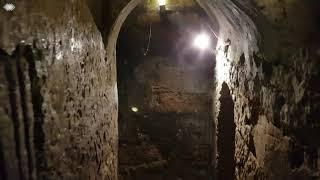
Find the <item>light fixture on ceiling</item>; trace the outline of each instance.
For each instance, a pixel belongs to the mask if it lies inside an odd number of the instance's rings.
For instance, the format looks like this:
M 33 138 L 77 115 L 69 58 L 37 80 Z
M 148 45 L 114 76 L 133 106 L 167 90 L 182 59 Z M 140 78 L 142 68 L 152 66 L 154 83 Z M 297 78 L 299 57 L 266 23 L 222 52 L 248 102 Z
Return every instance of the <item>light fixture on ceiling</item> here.
M 158 3 L 160 7 L 163 6 L 167 5 L 166 4 L 166 0 L 158 0 Z
M 205 50 L 205 49 L 209 48 L 210 44 L 210 38 L 206 33 L 202 33 L 197 35 L 196 34 L 196 38 L 195 36 L 193 43 L 193 46 L 201 50 Z
M 160 9 L 160 14 L 163 15 L 165 14 L 166 10 L 166 0 L 158 0 L 158 2 Z
M 133 106 L 132 108 L 131 106 L 131 111 L 136 113 L 140 110 L 138 108 Z
M 13 3 L 7 2 L 3 5 L 3 9 L 7 11 L 13 11 L 15 8 L 15 4 Z

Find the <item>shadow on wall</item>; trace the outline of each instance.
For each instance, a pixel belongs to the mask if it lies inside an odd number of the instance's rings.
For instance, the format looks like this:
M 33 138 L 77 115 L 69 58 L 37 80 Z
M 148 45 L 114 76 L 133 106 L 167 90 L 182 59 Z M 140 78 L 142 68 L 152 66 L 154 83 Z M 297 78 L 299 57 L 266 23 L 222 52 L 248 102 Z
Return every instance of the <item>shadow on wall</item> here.
M 235 179 L 235 158 L 234 160 L 235 152 L 235 134 L 234 111 L 234 103 L 232 99 L 228 85 L 224 82 L 222 85 L 222 89 L 220 93 L 221 95 L 220 99 L 221 107 L 218 117 L 218 125 L 217 142 L 218 158 L 217 173 L 218 179 L 222 179 L 229 180 Z
M 9 101 L 5 108 L 12 121 L 4 116 L 1 117 L 0 136 L 0 179 L 6 179 L 17 178 L 24 179 L 28 177 L 34 180 L 35 176 L 35 170 L 44 170 L 45 161 L 43 145 L 44 141 L 44 133 L 42 128 L 43 122 L 43 115 L 41 111 L 42 97 L 40 93 L 40 81 L 37 76 L 36 67 L 31 47 L 19 45 L 13 53 L 13 55 L 9 55 L 0 49 L 0 62 L 5 80 L 1 79 L 7 86 L 9 94 L 3 93 L 4 88 L 0 90 L 3 99 L 8 97 Z M 15 152 L 15 155 L 11 155 L 7 152 Z M 30 99 L 32 103 L 32 107 L 28 102 Z M 9 128 L 12 134 L 7 133 Z M 38 155 L 34 157 L 34 151 Z M 13 161 L 5 161 L 9 159 Z

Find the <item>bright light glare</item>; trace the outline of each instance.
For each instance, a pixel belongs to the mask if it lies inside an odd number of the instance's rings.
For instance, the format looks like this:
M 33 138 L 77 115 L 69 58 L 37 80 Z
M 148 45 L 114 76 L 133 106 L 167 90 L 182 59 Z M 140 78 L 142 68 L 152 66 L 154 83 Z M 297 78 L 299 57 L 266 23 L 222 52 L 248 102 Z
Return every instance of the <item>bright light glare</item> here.
M 131 107 L 131 110 L 134 112 L 138 112 L 138 108 L 136 107 Z
M 193 45 L 198 48 L 202 50 L 208 48 L 210 45 L 210 38 L 207 34 L 203 33 L 202 33 L 198 35 L 197 35 L 194 40 Z
M 11 3 L 7 3 L 2 7 L 7 11 L 13 11 L 15 9 L 15 5 Z
M 227 60 L 227 57 L 223 49 L 226 45 L 224 41 L 222 40 L 220 40 L 216 43 L 218 44 L 217 46 L 216 63 L 215 72 L 216 70 L 216 74 L 215 76 L 217 83 L 221 85 L 224 82 L 228 82 L 229 78 L 230 80 L 231 62 Z
M 166 0 L 158 0 L 159 6 L 167 5 L 166 4 Z

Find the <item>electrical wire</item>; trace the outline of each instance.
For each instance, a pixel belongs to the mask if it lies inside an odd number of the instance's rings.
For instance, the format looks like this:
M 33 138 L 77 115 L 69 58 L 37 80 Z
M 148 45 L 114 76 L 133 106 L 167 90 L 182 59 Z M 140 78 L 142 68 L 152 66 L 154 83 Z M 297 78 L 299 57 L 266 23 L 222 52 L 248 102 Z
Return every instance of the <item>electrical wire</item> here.
M 146 56 L 149 50 L 151 40 L 152 32 L 152 26 L 150 23 L 149 34 L 149 35 L 147 47 L 144 53 L 144 56 Z

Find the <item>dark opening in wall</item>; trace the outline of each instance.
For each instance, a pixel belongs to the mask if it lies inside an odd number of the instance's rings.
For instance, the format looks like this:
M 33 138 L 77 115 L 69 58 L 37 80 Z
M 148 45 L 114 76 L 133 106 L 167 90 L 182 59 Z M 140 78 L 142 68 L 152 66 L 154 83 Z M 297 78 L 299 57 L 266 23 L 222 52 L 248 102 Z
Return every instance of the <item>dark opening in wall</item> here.
M 146 3 L 138 6 L 126 20 L 121 29 L 116 45 L 117 51 L 116 55 L 117 61 L 117 79 L 119 103 L 119 116 L 118 120 L 119 134 L 119 177 L 125 180 L 134 179 L 145 180 L 154 179 L 212 179 L 212 158 L 211 154 L 213 145 L 212 135 L 214 131 L 210 114 L 214 114 L 209 106 L 212 97 L 214 77 L 214 55 L 209 49 L 203 50 L 194 47 L 193 41 L 198 33 L 210 32 L 208 28 L 208 18 L 198 14 L 198 10 L 202 12 L 200 7 L 192 11 L 182 8 L 170 11 L 165 17 L 158 16 L 159 12 L 145 8 Z M 211 44 L 214 48 L 217 41 L 212 34 Z M 142 19 L 137 17 L 146 17 Z M 153 172 L 156 167 L 157 171 Z
M 240 61 L 239 62 L 240 66 L 244 66 L 245 64 L 245 56 L 243 52 L 242 55 L 240 57 Z
M 235 134 L 234 111 L 234 103 L 232 99 L 228 85 L 225 83 L 223 83 L 222 86 L 220 101 L 221 105 L 220 110 L 218 117 L 218 128 L 217 139 L 218 161 L 217 171 L 218 179 L 222 179 L 229 180 L 235 179 L 235 162 L 234 158 L 235 152 Z
M 277 96 L 275 101 L 274 108 L 274 125 L 279 128 L 281 128 L 281 118 L 280 116 L 281 108 L 285 105 L 286 101 L 285 97 L 281 95 Z
M 6 164 L 3 150 L 3 146 L 1 140 L 0 141 L 0 179 L 5 179 L 3 180 L 7 179 L 7 170 L 5 166 Z
M 289 159 L 290 165 L 292 169 L 297 168 L 298 168 L 303 164 L 304 160 L 304 151 L 303 147 L 295 145 L 296 144 L 292 143 L 291 146 L 289 154 Z

